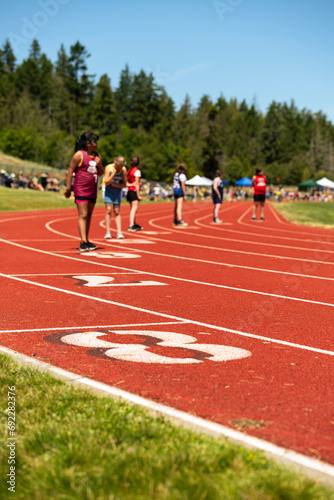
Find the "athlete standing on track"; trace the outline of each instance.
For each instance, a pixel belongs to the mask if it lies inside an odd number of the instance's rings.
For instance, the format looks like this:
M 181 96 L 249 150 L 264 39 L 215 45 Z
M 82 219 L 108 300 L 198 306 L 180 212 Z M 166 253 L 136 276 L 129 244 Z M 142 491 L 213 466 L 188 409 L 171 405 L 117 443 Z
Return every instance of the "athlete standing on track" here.
M 140 193 L 141 183 L 140 179 L 141 177 L 141 172 L 138 168 L 140 161 L 139 157 L 133 156 L 130 161 L 130 168 L 127 173 L 127 178 L 128 180 L 127 185 L 128 187 L 127 200 L 130 204 L 130 219 L 128 231 L 133 232 L 139 231 L 143 229 L 143 227 L 137 224 L 135 220 L 139 202 L 141 199 Z
M 254 187 L 253 198 L 254 199 L 253 212 L 252 220 L 257 220 L 256 213 L 260 202 L 260 213 L 261 221 L 264 221 L 264 207 L 266 196 L 266 178 L 264 174 L 262 169 L 257 168 L 255 174 L 252 179 L 252 186 Z
M 121 231 L 121 222 L 120 207 L 122 200 L 123 187 L 126 187 L 127 181 L 126 159 L 122 156 L 118 156 L 114 158 L 114 163 L 106 166 L 105 171 L 105 175 L 103 181 L 103 198 L 106 210 L 105 215 L 106 230 L 105 239 L 110 239 L 111 237 L 110 229 L 112 209 L 113 208 L 117 233 L 116 239 L 125 239 Z
M 98 176 L 102 176 L 103 172 L 101 157 L 97 152 L 97 147 L 99 136 L 91 131 L 87 131 L 76 141 L 75 152 L 71 160 L 67 175 L 65 197 L 68 198 L 71 196 L 71 187 L 73 172 L 75 174 L 73 190 L 78 213 L 78 227 L 81 240 L 79 248 L 79 252 L 85 252 L 96 249 L 97 246 L 89 242 L 88 237 L 93 210 L 97 199 L 98 181 Z
M 177 165 L 177 170 L 174 176 L 173 183 L 173 187 L 175 203 L 174 208 L 174 220 L 173 224 L 176 226 L 182 226 L 184 227 L 189 225 L 183 221 L 182 216 L 183 201 L 186 201 L 186 189 L 185 182 L 187 179 L 185 174 L 186 170 L 186 166 L 182 163 Z
M 223 201 L 223 183 L 222 179 L 223 177 L 223 173 L 219 170 L 217 170 L 215 177 L 213 181 L 212 192 L 212 197 L 214 206 L 213 217 L 213 222 L 215 223 L 219 223 L 223 222 L 219 219 L 219 212 L 221 205 Z

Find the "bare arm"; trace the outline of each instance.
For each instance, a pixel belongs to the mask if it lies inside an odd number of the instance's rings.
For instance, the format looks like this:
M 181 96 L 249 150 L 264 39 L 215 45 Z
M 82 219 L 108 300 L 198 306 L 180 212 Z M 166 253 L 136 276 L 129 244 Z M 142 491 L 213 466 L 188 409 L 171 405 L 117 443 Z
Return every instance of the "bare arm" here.
M 220 181 L 219 177 L 216 177 L 214 180 L 213 185 L 213 189 L 215 192 L 218 198 L 221 199 L 221 197 L 220 193 L 218 189 L 218 187 L 220 183 Z
M 127 186 L 127 172 L 126 168 L 123 168 L 123 182 L 120 187 L 123 188 Z
M 140 191 L 140 177 L 135 177 L 135 183 L 134 183 L 136 190 L 139 201 L 141 200 Z
M 106 166 L 104 180 L 106 186 L 111 185 L 112 183 L 113 178 L 116 172 L 114 168 L 114 170 L 111 168 L 115 165 L 113 164 Z
M 186 199 L 186 188 L 185 181 L 181 181 L 181 189 L 182 187 L 184 201 L 186 201 L 187 197 Z
M 96 162 L 98 171 L 98 176 L 102 176 L 103 174 L 103 169 L 101 156 L 98 154 L 97 153 L 98 159 Z
M 74 173 L 76 169 L 79 165 L 82 160 L 82 153 L 78 150 L 73 156 L 71 160 L 67 175 L 66 184 L 66 190 L 64 194 L 65 198 L 69 198 L 71 195 L 71 189 L 73 173 Z

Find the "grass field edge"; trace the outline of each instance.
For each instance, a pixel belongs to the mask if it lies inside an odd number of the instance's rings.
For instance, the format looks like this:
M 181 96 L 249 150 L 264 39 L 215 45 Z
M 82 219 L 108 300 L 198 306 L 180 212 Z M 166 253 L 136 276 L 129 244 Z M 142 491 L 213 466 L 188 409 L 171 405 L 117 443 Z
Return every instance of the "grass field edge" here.
M 219 438 L 223 437 L 229 439 L 236 445 L 249 447 L 253 449 L 260 450 L 268 456 L 283 464 L 306 474 L 313 479 L 333 487 L 334 483 L 334 466 L 321 461 L 273 444 L 264 440 L 236 431 L 232 429 L 173 408 L 144 398 L 102 383 L 93 380 L 30 357 L 0 345 L 0 352 L 11 357 L 18 363 L 49 374 L 65 382 L 70 383 L 100 395 L 116 398 L 146 409 L 151 416 L 162 416 L 174 423 L 196 432 Z

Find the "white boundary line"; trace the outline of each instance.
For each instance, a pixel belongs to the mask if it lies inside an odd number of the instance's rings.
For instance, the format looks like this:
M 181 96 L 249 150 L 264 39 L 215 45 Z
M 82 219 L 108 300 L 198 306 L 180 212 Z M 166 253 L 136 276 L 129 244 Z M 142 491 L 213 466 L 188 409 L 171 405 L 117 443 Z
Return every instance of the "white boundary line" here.
M 255 290 L 244 289 L 230 286 L 194 280 L 156 273 L 149 271 L 146 272 L 140 271 L 141 274 L 157 277 L 167 280 L 172 280 L 185 282 L 199 285 L 236 291 L 237 292 L 248 293 L 258 295 L 273 297 L 281 299 L 324 306 L 330 307 L 334 307 L 334 304 L 330 303 L 294 297 L 268 293 Z M 55 253 L 29 247 L 8 241 L 0 238 L 0 242 L 26 249 L 36 252 L 58 257 L 65 259 L 97 265 L 129 272 L 137 273 L 139 271 L 128 268 L 92 261 L 90 261 L 69 256 L 61 255 Z M 15 279 L 13 275 L 0 274 L 4 277 Z M 69 273 L 64 273 L 65 275 Z
M 51 373 L 55 377 L 65 380 L 76 386 L 82 386 L 87 389 L 96 391 L 101 394 L 110 396 L 114 398 L 119 398 L 128 402 L 142 407 L 146 409 L 152 414 L 160 414 L 164 416 L 175 423 L 180 424 L 197 432 L 201 432 L 216 437 L 225 437 L 240 445 L 258 449 L 271 456 L 291 466 L 292 465 L 300 467 L 318 478 L 320 474 L 326 482 L 334 480 L 334 467 L 321 461 L 308 457 L 296 452 L 278 446 L 264 440 L 247 435 L 224 426 L 189 414 L 165 405 L 151 401 L 140 396 L 135 395 L 121 389 L 98 382 L 93 380 L 53 366 L 25 355 L 4 347 L 0 347 L 0 352 L 9 355 L 19 363 L 28 365 L 32 368 Z
M 178 241 L 160 238 L 156 238 L 148 236 L 144 237 L 150 241 L 165 242 L 171 244 L 213 250 L 217 250 L 222 252 L 242 254 L 254 256 L 260 256 L 266 258 L 270 258 L 293 261 L 309 262 L 327 265 L 334 265 L 334 262 L 324 261 L 305 258 L 301 258 L 290 256 L 286 256 L 271 254 L 266 254 L 257 252 L 253 252 L 241 250 L 236 250 L 205 245 L 186 243 Z M 118 240 L 117 245 L 101 240 L 95 239 L 91 241 L 104 241 L 105 246 L 122 248 L 139 253 L 146 253 L 160 255 L 167 257 L 188 260 L 195 260 L 201 262 L 218 264 L 220 263 L 196 259 L 192 259 L 184 257 L 141 250 L 134 250 L 126 247 L 126 240 Z M 80 238 L 56 230 L 51 227 L 51 224 L 58 222 L 63 222 L 64 219 L 55 219 L 47 222 L 45 226 L 49 231 L 55 234 L 67 237 L 78 241 Z M 167 217 L 159 217 L 161 218 L 149 220 L 149 224 L 161 229 L 162 227 L 154 224 L 154 221 L 166 218 Z M 246 266 L 240 266 L 236 264 L 229 264 L 221 263 L 220 265 L 248 268 Z M 202 236 L 191 232 L 189 232 L 185 227 L 186 234 L 196 236 Z M 222 239 L 215 236 L 207 236 L 207 238 L 222 240 Z M 141 237 L 137 233 L 133 233 L 131 237 Z M 266 271 L 264 268 L 253 268 L 259 271 Z M 234 240 L 240 243 L 244 243 L 246 240 Z M 317 249 L 305 249 L 316 253 Z M 174 233 L 179 233 L 179 230 L 174 230 Z M 323 252 L 326 254 L 326 250 L 320 250 Z M 279 272 L 270 270 L 267 272 Z M 297 247 L 292 247 L 290 248 L 294 249 Z M 256 242 L 251 243 L 256 244 Z
M 268 247 L 283 248 L 285 249 L 300 250 L 308 252 L 315 252 L 314 248 L 300 247 L 295 246 L 281 245 L 268 242 L 254 241 L 236 239 L 224 237 L 224 238 L 219 237 L 205 234 L 205 239 L 212 239 L 217 240 L 217 239 L 230 241 L 245 244 L 249 244 Z M 159 229 L 163 229 L 163 227 L 153 223 L 167 218 L 165 217 L 160 217 L 149 221 L 150 225 Z M 199 237 L 202 237 L 202 235 L 197 233 L 191 233 L 185 228 L 186 234 Z M 328 253 L 334 253 L 334 251 L 323 249 L 325 250 L 316 249 L 316 251 L 322 252 L 327 254 Z M 180 232 L 177 229 L 173 232 Z M 58 234 L 63 234 L 62 232 Z
M 235 334 L 241 336 L 262 340 L 269 343 L 271 342 L 296 348 L 328 355 L 334 356 L 334 351 L 330 351 L 304 345 L 289 342 L 272 338 L 243 332 L 202 322 L 184 318 L 134 306 L 97 297 L 83 294 L 35 282 L 0 273 L 0 277 L 6 278 L 47 289 L 95 301 L 129 309 L 136 311 L 174 320 L 216 330 Z
M 65 327 L 58 327 L 34 329 L 16 330 L 0 330 L 0 334 L 5 333 L 22 333 L 41 332 L 56 331 L 65 330 L 63 331 L 72 330 L 80 330 L 78 331 L 89 329 L 108 329 L 112 328 L 113 329 L 117 328 L 145 326 L 159 326 L 181 324 L 185 324 L 185 321 L 177 321 L 173 322 L 166 322 L 146 323 L 142 323 L 114 325 L 101 325 L 87 326 Z
M 325 234 L 321 235 L 314 235 L 318 238 L 310 239 L 296 238 L 280 235 L 275 235 L 261 234 L 261 238 L 273 238 L 283 240 L 285 239 L 290 241 L 305 242 L 316 244 L 321 243 L 322 245 L 327 244 L 334 245 L 334 239 L 330 241 L 323 241 L 326 236 Z M 228 228 L 220 224 L 216 225 L 209 224 L 207 223 L 205 224 L 201 222 L 204 219 L 208 219 L 212 214 L 208 215 L 202 216 L 197 219 L 193 222 L 201 227 L 203 227 L 218 230 L 225 233 L 228 232 L 236 233 L 240 236 L 245 235 L 249 235 L 254 237 L 255 232 L 242 231 Z M 237 240 L 242 242 L 245 240 Z M 276 215 L 275 211 L 274 213 L 275 217 Z M 272 230 L 278 230 L 277 228 Z M 279 231 L 285 231 L 280 229 Z M 328 228 L 327 231 L 331 231 Z M 225 237 L 224 239 L 229 239 Z M 296 231 L 293 232 L 296 234 Z M 260 227 L 263 228 L 263 226 Z

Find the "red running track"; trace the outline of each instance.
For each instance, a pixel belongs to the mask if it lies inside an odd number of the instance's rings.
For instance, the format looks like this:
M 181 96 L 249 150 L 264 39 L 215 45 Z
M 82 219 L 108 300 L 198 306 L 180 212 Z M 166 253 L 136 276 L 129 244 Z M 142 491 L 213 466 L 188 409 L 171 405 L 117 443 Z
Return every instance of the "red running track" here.
M 333 331 L 334 231 L 296 226 L 286 222 L 267 204 L 265 223 L 251 221 L 251 203 L 224 203 L 220 213 L 224 224 L 213 225 L 211 202 L 185 203 L 184 217 L 190 225 L 186 228 L 172 227 L 173 209 L 172 203 L 140 205 L 138 220 L 145 227 L 143 232 L 126 234 L 126 240 L 104 240 L 104 208 L 98 208 L 94 211 L 90 239 L 98 244 L 98 251 L 82 254 L 78 252 L 77 216 L 75 209 L 68 210 L 0 214 L 2 310 L 0 332 L 0 345 L 56 366 L 223 425 L 334 465 L 334 425 L 332 394 L 333 382 Z M 128 225 L 128 206 L 122 208 L 123 228 Z

